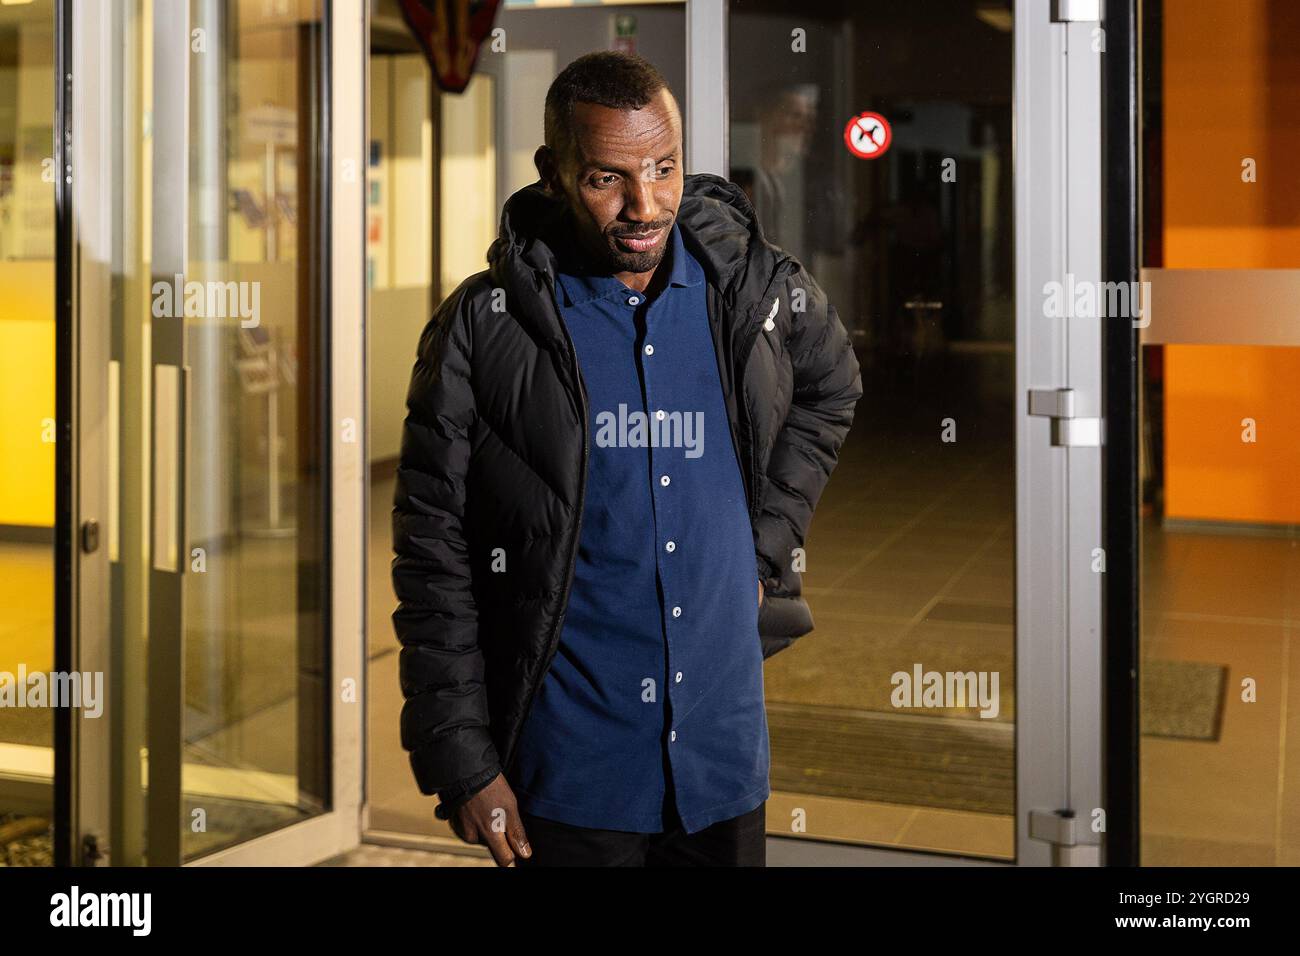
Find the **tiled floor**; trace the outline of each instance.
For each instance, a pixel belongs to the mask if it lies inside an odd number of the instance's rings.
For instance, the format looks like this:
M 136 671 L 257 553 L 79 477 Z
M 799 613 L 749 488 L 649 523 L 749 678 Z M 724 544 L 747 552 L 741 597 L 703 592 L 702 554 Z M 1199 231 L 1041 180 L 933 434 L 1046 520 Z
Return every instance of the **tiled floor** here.
M 1294 537 L 1160 531 L 1149 521 L 1144 533 L 1143 657 L 1216 663 L 1228 668 L 1221 738 L 1213 743 L 1142 737 L 1142 862 L 1147 865 L 1300 865 L 1300 656 L 1293 645 L 1300 625 L 1300 542 Z M 1246 681 L 1254 682 L 1254 701 L 1244 700 Z

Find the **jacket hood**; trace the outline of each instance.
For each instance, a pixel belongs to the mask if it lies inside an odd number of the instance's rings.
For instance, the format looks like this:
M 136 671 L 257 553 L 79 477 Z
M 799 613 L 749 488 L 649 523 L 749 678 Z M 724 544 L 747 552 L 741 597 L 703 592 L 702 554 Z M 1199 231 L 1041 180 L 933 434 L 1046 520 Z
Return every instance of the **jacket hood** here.
M 701 264 L 709 281 L 727 295 L 752 276 L 767 281 L 781 260 L 789 257 L 764 239 L 753 206 L 741 188 L 717 175 L 701 173 L 684 176 L 683 195 L 675 218 L 687 246 Z M 539 180 L 513 193 L 503 206 L 498 237 L 488 249 L 487 261 L 494 272 L 513 272 L 509 260 L 516 259 L 529 268 L 555 274 L 557 251 L 568 239 L 572 226 L 564 200 L 549 195 Z

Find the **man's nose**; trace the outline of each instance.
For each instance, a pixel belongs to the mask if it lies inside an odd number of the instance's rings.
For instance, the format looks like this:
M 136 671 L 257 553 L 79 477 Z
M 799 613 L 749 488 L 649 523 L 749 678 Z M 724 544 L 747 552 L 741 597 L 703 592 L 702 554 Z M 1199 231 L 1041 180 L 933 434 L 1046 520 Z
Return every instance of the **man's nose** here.
M 658 213 L 658 205 L 654 195 L 653 183 L 640 178 L 630 181 L 627 193 L 624 212 L 626 217 L 634 222 L 649 223 L 656 221 Z

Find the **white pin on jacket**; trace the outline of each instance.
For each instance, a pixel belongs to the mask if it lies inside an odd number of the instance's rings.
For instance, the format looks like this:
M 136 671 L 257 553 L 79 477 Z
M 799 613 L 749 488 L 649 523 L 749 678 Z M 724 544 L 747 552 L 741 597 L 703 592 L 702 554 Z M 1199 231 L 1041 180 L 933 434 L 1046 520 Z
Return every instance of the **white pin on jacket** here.
M 779 308 L 779 297 L 774 300 L 770 312 L 763 326 L 765 331 L 772 331 L 775 326 L 774 318 Z

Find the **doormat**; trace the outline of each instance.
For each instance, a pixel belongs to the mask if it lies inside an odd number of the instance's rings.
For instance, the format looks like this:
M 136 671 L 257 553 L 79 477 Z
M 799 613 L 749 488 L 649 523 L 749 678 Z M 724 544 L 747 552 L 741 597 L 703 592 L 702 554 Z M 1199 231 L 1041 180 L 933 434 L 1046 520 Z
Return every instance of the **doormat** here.
M 1008 815 L 1015 811 L 1014 725 L 1004 721 L 920 716 L 771 702 L 767 706 L 771 759 L 771 787 L 776 790 L 879 802 Z
M 1217 741 L 1220 737 L 1227 668 L 1221 665 L 1197 662 L 1157 660 L 1152 659 L 1141 662 L 1140 678 L 1141 730 L 1143 736 L 1212 741 Z
M 771 702 L 767 706 L 771 759 L 771 787 L 776 790 L 859 800 L 1005 815 L 1014 813 L 1015 783 L 1014 725 L 1009 722 L 894 714 L 842 708 Z M 1215 741 L 1219 739 L 1227 668 L 1200 662 L 1146 660 L 1141 669 L 1141 725 L 1143 736 Z

